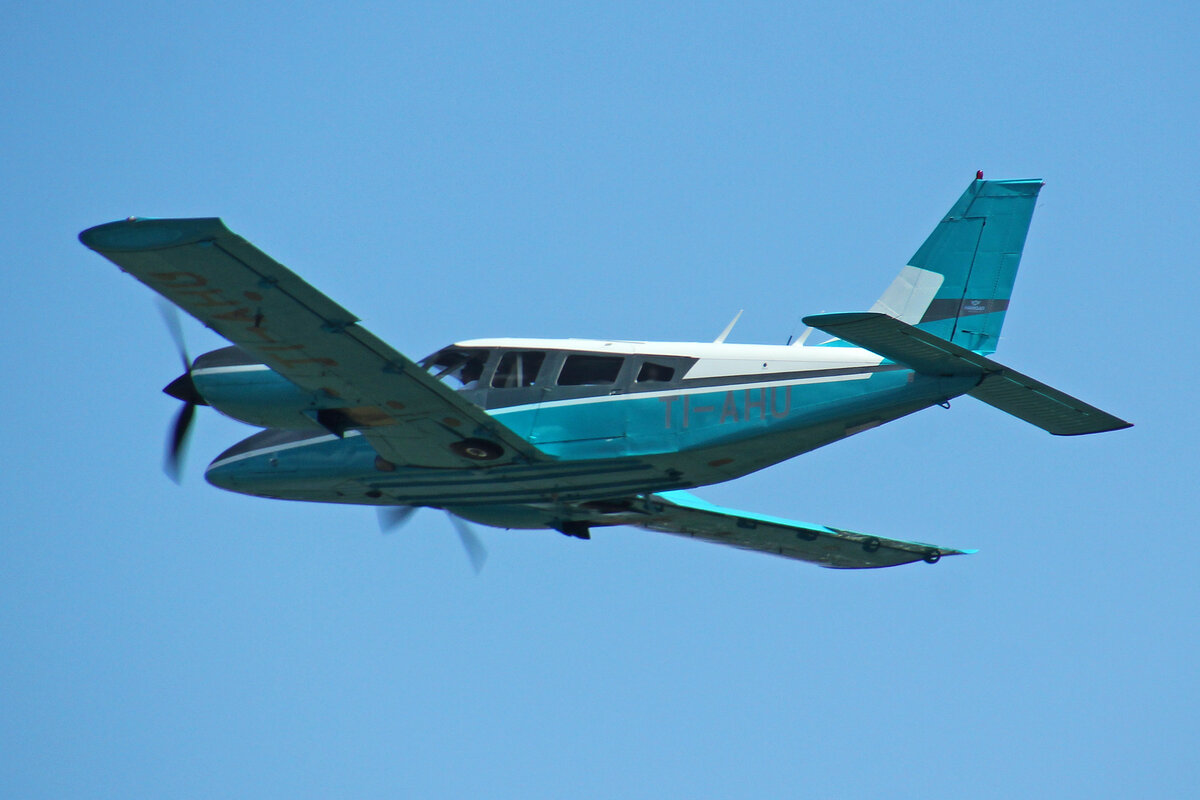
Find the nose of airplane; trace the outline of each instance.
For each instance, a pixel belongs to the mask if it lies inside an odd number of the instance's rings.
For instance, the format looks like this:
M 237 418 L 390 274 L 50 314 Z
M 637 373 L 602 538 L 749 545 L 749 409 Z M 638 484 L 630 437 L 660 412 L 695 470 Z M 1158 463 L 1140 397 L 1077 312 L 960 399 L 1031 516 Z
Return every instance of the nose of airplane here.
M 212 461 L 205 471 L 205 478 L 207 482 L 216 487 L 230 491 L 252 493 L 247 491 L 247 485 L 253 482 L 251 475 L 252 464 L 246 463 L 254 460 L 253 455 L 242 458 L 236 458 L 237 454 L 229 455 L 234 448 L 230 448 Z
M 208 467 L 204 476 L 209 483 L 222 489 L 249 494 L 259 494 L 287 481 L 290 473 L 295 472 L 282 462 L 280 457 L 290 446 L 294 447 L 306 440 L 313 438 L 313 433 L 281 430 L 265 430 L 239 442 L 218 455 Z
M 219 458 L 209 465 L 205 472 L 205 478 L 208 483 L 219 488 L 231 491 L 238 491 L 238 485 L 236 477 L 236 468 L 227 463 L 219 463 Z
M 234 492 L 264 497 L 304 500 L 334 501 L 344 496 L 340 488 L 363 477 L 375 475 L 375 451 L 360 436 L 340 438 L 324 432 L 268 429 L 239 442 L 219 455 L 206 470 L 206 480 L 212 485 Z

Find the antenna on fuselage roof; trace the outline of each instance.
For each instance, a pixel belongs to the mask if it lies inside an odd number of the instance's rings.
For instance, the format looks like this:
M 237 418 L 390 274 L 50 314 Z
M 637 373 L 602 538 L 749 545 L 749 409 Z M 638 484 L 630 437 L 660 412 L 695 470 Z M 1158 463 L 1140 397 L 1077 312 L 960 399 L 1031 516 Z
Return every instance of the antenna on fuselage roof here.
M 741 309 L 732 320 L 716 339 L 715 338 L 713 343 L 723 343 L 738 321 L 745 309 Z
M 812 327 L 806 327 L 795 341 L 789 341 L 789 346 L 803 346 L 806 341 L 814 330 Z
M 809 327 L 805 327 L 798 338 L 794 340 L 790 336 L 786 344 L 789 346 L 803 346 L 812 333 L 815 328 Z M 825 340 L 827 341 L 821 343 L 826 344 L 830 342 L 839 341 L 836 337 Z M 826 312 L 822 311 L 823 315 Z

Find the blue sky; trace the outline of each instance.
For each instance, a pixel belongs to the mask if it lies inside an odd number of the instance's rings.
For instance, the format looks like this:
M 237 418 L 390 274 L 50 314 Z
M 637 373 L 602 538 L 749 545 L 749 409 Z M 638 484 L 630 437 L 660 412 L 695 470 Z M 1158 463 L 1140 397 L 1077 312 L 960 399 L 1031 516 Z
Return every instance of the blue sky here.
M 0 207 L 9 226 L 0 285 L 7 302 L 1 441 L 10 458 L 0 493 L 0 783 L 11 797 L 838 797 L 1189 796 L 1198 782 L 1195 490 L 1196 195 L 1200 13 L 1193 4 L 887 3 L 841 10 L 791 3 L 687 4 L 47 3 L 10 7 L 0 34 Z M 224 493 L 202 482 L 203 464 L 250 429 L 204 412 L 180 488 L 160 474 L 163 439 L 177 404 L 159 392 L 179 367 L 148 291 L 76 242 L 82 228 L 127 216 L 217 216 L 358 315 L 372 331 L 415 358 L 457 339 L 494 335 L 712 340 L 739 308 L 747 309 L 730 341 L 783 343 L 805 313 L 867 309 L 978 170 L 994 178 L 1045 178 L 998 359 L 1136 423 L 1132 431 L 1058 439 L 967 397 L 701 494 L 714 503 L 981 551 L 975 556 L 881 571 L 843 573 L 629 529 L 602 530 L 588 543 L 549 533 L 480 530 L 491 559 L 475 578 L 444 515 L 425 511 L 396 536 L 379 536 L 371 510 L 277 503 Z M 193 355 L 222 341 L 187 322 Z

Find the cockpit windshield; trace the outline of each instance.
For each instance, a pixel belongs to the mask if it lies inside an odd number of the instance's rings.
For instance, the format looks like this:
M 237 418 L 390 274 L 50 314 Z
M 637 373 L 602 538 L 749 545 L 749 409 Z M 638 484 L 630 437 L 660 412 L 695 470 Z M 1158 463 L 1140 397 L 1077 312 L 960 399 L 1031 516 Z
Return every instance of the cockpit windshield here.
M 478 388 L 478 384 L 488 357 L 488 351 L 482 349 L 460 348 L 450 347 L 437 352 L 422 361 L 421 365 L 435 377 L 459 388 L 471 389 Z

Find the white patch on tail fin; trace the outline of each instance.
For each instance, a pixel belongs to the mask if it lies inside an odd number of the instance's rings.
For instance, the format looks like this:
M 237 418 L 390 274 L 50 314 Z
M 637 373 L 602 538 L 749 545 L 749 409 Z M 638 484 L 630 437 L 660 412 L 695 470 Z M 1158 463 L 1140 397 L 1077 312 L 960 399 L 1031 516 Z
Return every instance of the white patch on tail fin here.
M 903 268 L 893 282 L 879 299 L 871 308 L 871 312 L 882 313 L 914 326 L 919 323 L 944 281 L 944 276 L 939 273 L 911 266 Z

